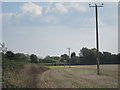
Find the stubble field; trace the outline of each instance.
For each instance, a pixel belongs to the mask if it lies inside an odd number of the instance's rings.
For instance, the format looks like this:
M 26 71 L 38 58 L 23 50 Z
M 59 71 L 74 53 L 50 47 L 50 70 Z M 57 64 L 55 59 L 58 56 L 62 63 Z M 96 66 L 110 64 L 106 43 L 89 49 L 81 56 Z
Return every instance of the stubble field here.
M 51 66 L 49 70 L 45 71 L 43 74 L 38 76 L 38 82 L 37 87 L 40 88 L 118 88 L 118 65 L 100 65 L 100 75 L 97 75 L 97 72 L 96 65 L 82 65 L 84 66 L 80 65 L 82 66 L 71 66 L 71 68 L 70 68 L 67 66 L 63 67 L 65 66 Z

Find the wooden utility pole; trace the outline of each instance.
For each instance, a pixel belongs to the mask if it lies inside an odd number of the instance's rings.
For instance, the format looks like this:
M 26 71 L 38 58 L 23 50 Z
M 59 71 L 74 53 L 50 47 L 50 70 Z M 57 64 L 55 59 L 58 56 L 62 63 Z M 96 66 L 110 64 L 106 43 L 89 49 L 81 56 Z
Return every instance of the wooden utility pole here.
M 96 41 L 97 53 L 97 73 L 99 76 L 99 43 L 98 38 L 99 40 L 98 35 L 98 13 L 97 8 L 99 7 L 103 7 L 103 2 L 101 6 L 98 6 L 96 3 L 95 6 L 91 6 L 89 3 L 89 7 L 95 7 L 96 20 Z
M 70 49 L 72 48 L 67 48 L 69 53 L 69 69 L 70 67 Z

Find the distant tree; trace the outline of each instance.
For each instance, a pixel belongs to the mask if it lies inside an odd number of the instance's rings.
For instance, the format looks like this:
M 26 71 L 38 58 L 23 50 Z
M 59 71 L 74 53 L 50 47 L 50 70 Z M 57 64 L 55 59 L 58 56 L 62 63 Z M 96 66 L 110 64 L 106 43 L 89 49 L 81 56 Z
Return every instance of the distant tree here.
M 51 58 L 55 60 L 59 60 L 61 58 L 58 56 L 52 56 Z
M 118 59 L 118 64 L 120 64 L 120 53 L 117 55 Z
M 97 62 L 96 57 L 96 49 L 93 49 L 83 48 L 79 51 L 81 51 L 81 55 L 80 60 L 81 64 L 96 64 L 97 63 L 96 60 Z
M 67 63 L 69 63 L 69 56 L 66 54 L 65 54 L 61 55 L 61 56 L 63 60 L 67 60 Z
M 79 64 L 80 60 L 81 59 L 77 56 L 75 56 L 71 58 L 71 64 Z
M 108 62 L 109 60 L 110 62 L 111 57 L 111 53 L 109 52 L 103 52 L 103 57 L 102 58 L 103 60 Z
M 38 63 L 38 59 L 36 55 L 32 54 L 30 57 L 31 61 L 31 63 Z
M 64 62 L 64 58 L 62 57 L 61 56 L 60 62 Z
M 11 60 L 14 59 L 14 55 L 15 56 L 13 52 L 11 51 L 7 51 L 5 55 L 7 58 Z
M 30 56 L 23 53 L 16 53 L 15 56 L 15 60 L 18 61 L 30 61 Z
M 65 63 L 63 64 L 67 64 L 67 60 L 62 61 Z
M 43 59 L 43 63 L 56 63 L 56 61 L 53 57 L 47 56 Z M 58 60 L 57 59 L 57 61 L 58 61 Z
M 69 60 L 69 56 L 66 54 L 61 55 L 62 58 L 64 58 L 64 60 Z
M 112 54 L 109 52 L 103 52 L 103 55 L 101 59 L 102 61 L 102 63 L 107 64 L 117 64 L 118 62 L 118 55 L 114 54 Z
M 76 56 L 76 53 L 74 52 L 71 53 L 71 58 Z
M 43 60 L 45 59 L 39 58 L 39 63 L 43 63 Z

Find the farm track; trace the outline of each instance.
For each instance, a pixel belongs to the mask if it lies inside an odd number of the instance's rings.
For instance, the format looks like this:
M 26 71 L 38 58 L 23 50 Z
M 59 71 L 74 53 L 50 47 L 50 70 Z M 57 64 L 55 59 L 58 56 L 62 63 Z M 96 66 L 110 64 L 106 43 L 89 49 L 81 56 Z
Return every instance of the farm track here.
M 39 78 L 38 82 L 39 80 L 37 87 L 40 88 L 117 88 L 118 86 L 118 66 L 116 65 L 101 65 L 101 69 L 100 72 L 101 72 L 99 76 L 96 73 L 96 67 L 95 65 L 92 65 L 88 66 L 72 66 L 71 68 L 65 67 L 66 68 L 62 67 L 50 67 L 52 68 L 46 71 L 41 75 L 39 75 L 38 80 Z

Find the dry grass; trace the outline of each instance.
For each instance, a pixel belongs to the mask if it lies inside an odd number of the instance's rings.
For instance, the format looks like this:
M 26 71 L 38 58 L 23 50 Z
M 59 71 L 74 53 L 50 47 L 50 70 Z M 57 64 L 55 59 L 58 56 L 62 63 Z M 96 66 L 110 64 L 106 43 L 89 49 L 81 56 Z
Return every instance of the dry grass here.
M 23 82 L 22 87 L 27 88 L 37 88 L 38 78 L 39 74 L 40 76 L 41 74 L 42 73 L 48 69 L 48 68 L 37 66 L 39 65 L 31 64 L 27 64 L 29 65 L 25 65 L 23 69 L 21 71 L 21 75 L 20 73 L 21 77 L 21 80 L 20 80 L 22 84 Z
M 72 66 L 71 68 L 65 67 L 67 68 L 61 67 L 51 67 L 51 69 L 44 73 L 41 77 L 39 81 L 39 83 L 43 83 L 41 84 L 39 84 L 38 87 L 47 88 L 118 88 L 118 65 L 100 65 L 100 75 L 97 75 L 96 69 L 96 65 L 86 65 L 82 66 Z
M 13 85 L 15 85 L 10 87 L 30 88 L 117 88 L 118 86 L 118 65 L 100 65 L 100 75 L 97 75 L 96 69 L 96 65 L 92 65 L 76 66 L 72 66 L 70 69 L 67 65 L 66 67 L 62 66 L 58 67 L 59 66 L 50 66 L 51 69 L 50 69 L 46 67 L 40 67 L 39 65 L 33 64 L 27 64 L 22 67 L 19 74 L 14 73 L 14 71 L 11 71 L 7 72 L 6 78 L 3 79 L 8 79 L 4 81 L 8 81 L 9 84 Z
M 9 88 L 12 88 L 10 87 L 15 88 L 37 88 L 38 78 L 39 74 L 40 75 L 45 71 L 49 69 L 50 68 L 44 67 L 40 67 L 39 65 L 33 64 L 25 64 L 24 67 L 21 68 L 19 73 L 15 73 L 13 69 L 13 71 L 10 71 L 6 72 L 6 75 L 4 75 L 4 81 L 7 81 L 3 83 L 5 84 L 5 86 Z M 9 85 L 6 85 L 7 84 Z

